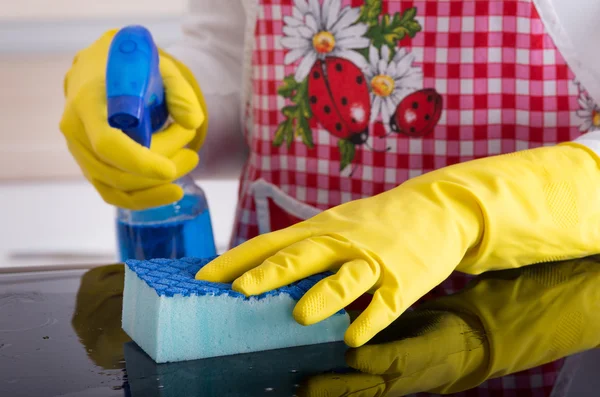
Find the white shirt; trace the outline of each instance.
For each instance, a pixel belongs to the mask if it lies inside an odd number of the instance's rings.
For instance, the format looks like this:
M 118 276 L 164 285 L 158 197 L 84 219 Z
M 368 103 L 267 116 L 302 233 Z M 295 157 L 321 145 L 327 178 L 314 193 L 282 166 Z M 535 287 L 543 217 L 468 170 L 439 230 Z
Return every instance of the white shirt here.
M 246 34 L 246 26 L 253 27 L 255 23 L 248 23 L 247 18 L 255 19 L 255 13 L 246 11 L 257 2 L 251 0 L 189 0 L 189 13 L 184 17 L 182 25 L 183 33 L 182 41 L 165 50 L 185 64 L 195 76 L 204 94 L 208 109 L 209 118 L 207 138 L 200 152 L 200 163 L 198 175 L 210 176 L 212 170 L 219 169 L 219 175 L 227 174 L 234 178 L 238 178 L 239 170 L 246 159 L 247 145 L 243 138 L 242 129 L 242 86 L 249 83 L 249 76 L 252 40 L 244 41 L 245 37 L 253 39 L 253 31 Z

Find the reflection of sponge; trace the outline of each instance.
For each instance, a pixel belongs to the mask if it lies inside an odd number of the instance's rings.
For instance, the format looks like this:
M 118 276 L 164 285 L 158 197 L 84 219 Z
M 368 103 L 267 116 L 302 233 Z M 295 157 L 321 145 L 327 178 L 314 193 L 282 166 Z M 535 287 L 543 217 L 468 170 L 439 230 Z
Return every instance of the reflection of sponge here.
M 157 364 L 149 357 L 132 341 L 122 346 L 126 364 L 127 378 L 130 394 L 134 397 L 181 397 L 185 396 L 212 397 L 251 397 L 255 396 L 276 397 L 284 396 L 288 397 L 301 394 L 307 380 L 316 375 L 325 373 L 330 374 L 354 373 L 358 372 L 348 366 L 345 359 L 345 353 L 349 349 L 344 342 L 327 343 L 243 354 L 172 363 Z
M 180 361 L 336 341 L 341 341 L 350 321 L 347 313 L 341 312 L 317 324 L 306 326 L 299 325 L 292 317 L 293 308 L 297 300 L 324 275 L 314 276 L 291 285 L 250 299 L 230 289 L 231 285 L 195 280 L 194 276 L 199 269 L 208 263 L 208 259 L 185 258 L 180 260 L 127 261 L 125 271 L 125 284 L 123 302 L 123 328 L 134 341 L 151 357 L 158 363 Z

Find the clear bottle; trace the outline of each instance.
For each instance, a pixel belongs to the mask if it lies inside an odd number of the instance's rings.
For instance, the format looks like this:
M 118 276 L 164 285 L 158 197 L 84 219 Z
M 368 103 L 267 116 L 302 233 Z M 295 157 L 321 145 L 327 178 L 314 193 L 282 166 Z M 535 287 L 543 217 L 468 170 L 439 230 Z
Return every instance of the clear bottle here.
M 176 181 L 184 189 L 184 195 L 182 199 L 172 204 L 140 211 L 135 211 L 118 208 L 116 221 L 118 245 L 121 261 L 132 259 L 145 260 L 159 258 L 168 258 L 175 259 L 185 257 L 198 257 L 205 258 L 215 256 L 216 250 L 210 213 L 206 197 L 203 191 L 190 176 L 186 176 Z
M 108 55 L 106 70 L 106 87 L 108 122 L 111 127 L 120 129 L 137 143 L 150 148 L 152 134 L 166 128 L 170 122 L 162 77 L 159 68 L 159 53 L 151 33 L 144 26 L 130 25 L 119 30 L 112 40 Z M 183 199 L 169 205 L 138 211 L 118 208 L 116 219 L 118 245 L 121 260 L 135 259 L 142 260 L 161 258 L 199 257 L 204 258 L 216 255 L 216 251 L 209 209 L 205 194 L 189 175 L 175 182 L 184 189 Z

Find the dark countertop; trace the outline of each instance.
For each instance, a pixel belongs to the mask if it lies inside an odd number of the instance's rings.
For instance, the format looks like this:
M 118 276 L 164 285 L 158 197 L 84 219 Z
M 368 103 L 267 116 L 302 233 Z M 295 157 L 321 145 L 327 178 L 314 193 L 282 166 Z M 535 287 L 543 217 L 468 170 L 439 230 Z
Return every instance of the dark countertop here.
M 120 328 L 123 280 L 123 265 L 99 266 L 93 270 L 66 270 L 0 275 L 0 395 L 16 397 L 27 396 L 81 396 L 86 397 L 111 396 L 287 396 L 304 395 L 311 390 L 310 395 L 321 396 L 348 395 L 351 390 L 365 389 L 374 391 L 359 396 L 394 396 L 403 395 L 386 387 L 397 379 L 360 373 L 348 365 L 347 360 L 349 349 L 342 343 L 325 344 L 185 362 L 157 365 L 137 347 Z M 411 329 L 388 333 L 377 340 L 378 344 L 393 346 L 394 341 L 409 338 L 419 333 L 417 321 Z M 436 383 L 430 381 L 443 373 L 427 367 L 428 381 L 421 386 L 417 383 L 410 385 L 411 392 L 424 391 Z M 311 388 L 330 381 L 338 382 L 339 393 L 320 394 Z M 356 377 L 340 386 L 339 379 L 351 375 Z M 388 363 L 403 359 L 399 357 L 380 357 Z M 446 341 L 438 339 L 439 349 L 445 349 Z M 390 349 L 388 354 L 397 354 L 397 350 Z M 384 394 L 375 394 L 376 389 Z

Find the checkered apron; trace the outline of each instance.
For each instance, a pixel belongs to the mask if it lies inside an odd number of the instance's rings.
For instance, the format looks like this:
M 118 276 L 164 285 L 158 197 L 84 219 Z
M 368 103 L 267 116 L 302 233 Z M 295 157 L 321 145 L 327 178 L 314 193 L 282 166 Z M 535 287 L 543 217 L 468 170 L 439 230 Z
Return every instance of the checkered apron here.
M 233 246 L 262 233 L 281 229 L 336 205 L 386 191 L 417 175 L 445 166 L 477 158 L 568 141 L 600 124 L 598 109 L 577 81 L 547 33 L 531 0 L 448 1 L 338 0 L 257 0 L 247 45 L 248 67 L 244 121 L 250 155 L 241 180 L 240 197 L 232 241 Z M 487 382 L 457 396 L 550 396 L 564 359 L 543 366 Z M 464 288 L 470 276 L 456 273 L 422 299 L 426 300 Z

